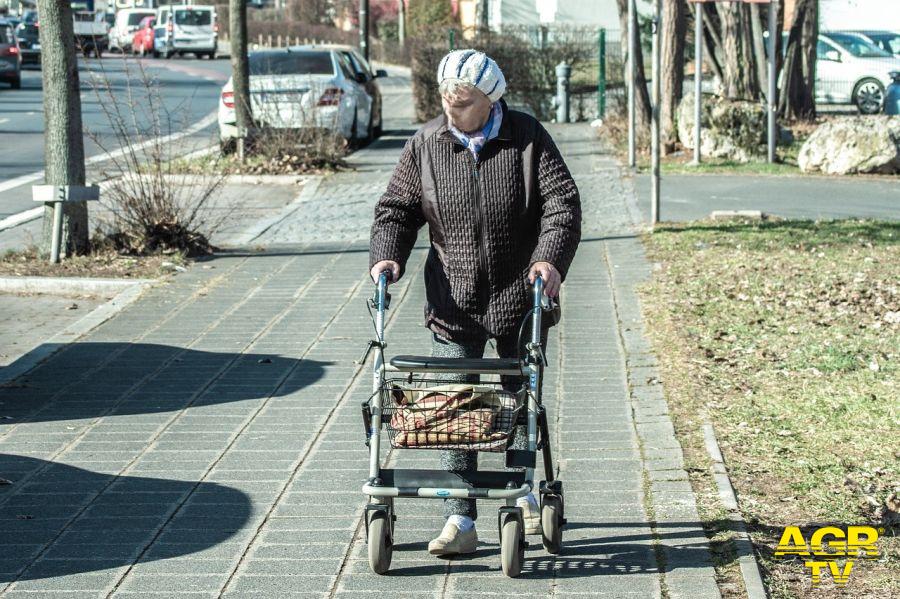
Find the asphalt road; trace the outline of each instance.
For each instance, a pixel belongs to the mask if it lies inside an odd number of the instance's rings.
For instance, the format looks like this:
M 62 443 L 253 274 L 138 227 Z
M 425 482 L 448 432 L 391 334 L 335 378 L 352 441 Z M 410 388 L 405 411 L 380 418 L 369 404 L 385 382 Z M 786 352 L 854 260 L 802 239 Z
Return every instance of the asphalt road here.
M 660 214 L 663 221 L 685 221 L 706 218 L 713 210 L 760 210 L 765 213 L 787 218 L 818 219 L 857 218 L 900 219 L 900 178 L 893 177 L 760 176 L 723 174 L 698 175 L 667 175 L 662 177 Z M 640 209 L 645 219 L 649 220 L 650 200 L 650 178 L 646 174 L 635 177 L 635 188 Z
M 111 55 L 101 60 L 82 60 L 80 66 L 81 93 L 86 155 L 90 168 L 102 168 L 99 157 L 122 146 L 119 137 L 115 134 L 110 115 L 118 111 L 128 120 L 135 116 L 130 127 L 139 141 L 171 133 L 206 145 L 215 137 L 215 117 L 204 119 L 216 111 L 220 88 L 231 73 L 229 60 L 198 60 L 191 58 L 164 60 L 141 60 Z M 0 219 L 34 207 L 30 186 L 40 181 L 44 163 L 44 148 L 41 73 L 39 68 L 29 66 L 23 73 L 21 91 L 0 85 Z M 160 126 L 149 125 L 150 119 L 146 118 L 152 94 L 147 87 L 155 90 L 165 116 Z

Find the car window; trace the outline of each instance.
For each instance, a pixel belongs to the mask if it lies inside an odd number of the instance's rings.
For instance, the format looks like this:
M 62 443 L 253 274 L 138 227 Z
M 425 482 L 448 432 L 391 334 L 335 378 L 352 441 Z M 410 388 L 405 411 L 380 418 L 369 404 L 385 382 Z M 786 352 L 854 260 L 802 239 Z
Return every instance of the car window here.
M 250 52 L 249 59 L 250 73 L 254 75 L 334 75 L 334 69 L 330 53 L 326 52 L 264 52 Z
M 355 62 L 362 70 L 366 74 L 369 79 L 373 79 L 374 77 L 371 69 L 369 64 L 355 51 L 351 51 L 350 53 Z
M 356 74 L 353 68 L 350 64 L 347 58 L 346 53 L 340 52 L 337 55 L 339 64 L 343 74 L 346 78 L 352 81 L 356 81 Z
M 166 10 L 162 10 L 164 11 L 161 11 L 159 16 L 158 25 L 164 25 L 167 23 L 168 17 L 168 11 Z
M 892 53 L 896 54 L 900 54 L 900 36 L 896 36 L 891 38 L 884 40 L 884 49 Z
M 127 26 L 134 26 L 140 24 L 143 19 L 150 15 L 146 13 L 133 13 L 128 16 Z
M 369 79 L 368 74 L 354 55 L 350 52 L 342 52 L 342 54 L 347 61 L 351 67 L 354 73 L 358 74 L 362 74 L 367 80 Z
M 890 57 L 889 53 L 879 48 L 870 42 L 861 37 L 852 34 L 832 33 L 827 34 L 831 39 L 856 57 L 865 58 L 873 58 Z
M 33 24 L 38 21 L 38 16 L 36 11 L 27 11 L 24 16 L 23 22 L 29 25 Z
M 188 9 L 186 10 L 174 10 L 174 16 L 175 24 L 185 26 L 207 26 L 212 24 L 212 11 L 206 10 L 194 10 Z
M 2 25 L 0 28 L 0 44 L 9 44 L 13 43 L 13 38 L 12 31 L 7 25 Z
M 827 52 L 832 51 L 837 51 L 826 43 L 820 40 L 817 44 L 817 59 L 826 59 Z

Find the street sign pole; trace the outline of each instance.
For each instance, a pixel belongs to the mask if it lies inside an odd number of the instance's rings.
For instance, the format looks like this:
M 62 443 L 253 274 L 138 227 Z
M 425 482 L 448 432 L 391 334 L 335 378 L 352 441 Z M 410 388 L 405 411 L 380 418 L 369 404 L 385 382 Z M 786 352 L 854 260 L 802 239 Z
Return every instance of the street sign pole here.
M 660 33 L 662 22 L 662 0 L 654 0 L 654 13 L 652 33 L 652 98 L 651 133 L 651 221 L 655 226 L 660 220 L 660 122 L 661 96 L 661 54 Z
M 635 26 L 636 11 L 635 0 L 628 0 L 628 13 L 627 38 L 628 50 L 627 56 L 628 64 L 627 84 L 628 120 L 628 165 L 633 169 L 636 165 L 636 148 L 635 137 L 636 131 L 635 94 L 636 64 L 635 57 L 637 45 Z
M 369 7 L 369 0 L 360 0 L 359 5 L 359 36 L 360 50 L 365 60 L 369 60 L 369 21 L 368 17 Z
M 768 106 L 768 162 L 773 164 L 776 160 L 776 137 L 777 133 L 776 128 L 777 93 L 776 74 L 776 53 L 777 17 L 778 7 L 777 0 L 773 0 L 768 6 L 768 27 L 769 31 L 768 50 L 769 57 L 768 72 L 768 92 L 767 96 Z
M 701 161 L 701 154 L 700 150 L 701 140 L 702 89 L 703 42 L 704 31 L 703 26 L 703 7 L 701 2 L 695 2 L 695 63 L 694 86 L 695 101 L 694 112 L 695 123 L 694 124 L 694 148 L 693 163 L 699 165 Z

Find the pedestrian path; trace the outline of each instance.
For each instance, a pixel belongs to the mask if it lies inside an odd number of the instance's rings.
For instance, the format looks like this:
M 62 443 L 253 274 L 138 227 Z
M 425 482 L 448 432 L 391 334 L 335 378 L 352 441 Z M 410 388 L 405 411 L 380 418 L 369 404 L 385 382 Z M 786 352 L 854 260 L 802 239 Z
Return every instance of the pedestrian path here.
M 445 560 L 428 556 L 424 547 L 442 524 L 439 504 L 425 500 L 397 501 L 396 547 L 389 576 L 369 573 L 361 521 L 367 465 L 359 406 L 371 390 L 371 364 L 356 364 L 373 329 L 363 301 L 371 295 L 365 246 L 372 206 L 382 189 L 402 136 L 385 139 L 357 157 L 363 169 L 322 180 L 319 193 L 261 241 L 267 251 L 231 250 L 151 289 L 142 299 L 0 392 L 0 476 L 13 482 L 0 488 L 0 597 L 373 597 L 584 596 L 611 597 L 719 597 L 706 543 L 642 327 L 635 288 L 648 272 L 635 232 L 632 201 L 613 161 L 598 153 L 588 127 L 574 126 L 552 130 L 583 192 L 586 234 L 564 288 L 562 323 L 551 332 L 545 393 L 569 524 L 560 556 L 548 555 L 534 536 L 521 577 L 509 580 L 500 573 L 495 501 L 480 503 L 479 550 L 473 557 Z M 395 286 L 387 330 L 390 353 L 427 353 L 430 339 L 421 326 L 423 247 L 413 251 L 406 278 Z M 385 450 L 385 458 L 398 465 L 436 466 L 435 452 Z

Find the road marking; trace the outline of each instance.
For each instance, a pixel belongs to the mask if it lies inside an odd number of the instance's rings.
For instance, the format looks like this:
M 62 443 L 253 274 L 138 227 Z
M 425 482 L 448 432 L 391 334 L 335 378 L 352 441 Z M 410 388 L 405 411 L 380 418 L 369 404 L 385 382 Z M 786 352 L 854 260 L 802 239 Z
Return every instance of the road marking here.
M 5 123 L 9 121 L 9 118 L 0 118 L 0 124 L 1 124 Z
M 150 139 L 135 145 L 117 149 L 111 152 L 96 155 L 85 160 L 86 165 L 93 164 L 117 158 L 133 151 L 138 151 L 153 144 L 164 144 L 193 134 L 213 124 L 217 119 L 217 111 L 213 111 L 195 124 L 184 130 L 159 138 Z M 0 231 L 14 227 L 39 217 L 44 209 L 40 208 L 27 210 L 10 216 L 0 221 Z M 0 193 L 40 180 L 44 177 L 44 170 L 20 176 L 0 183 Z

